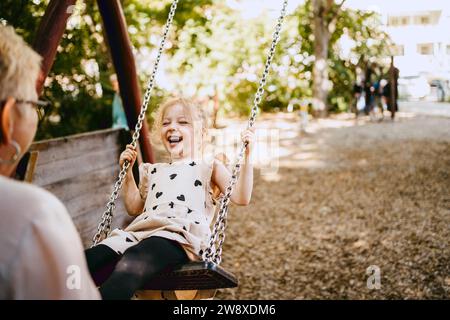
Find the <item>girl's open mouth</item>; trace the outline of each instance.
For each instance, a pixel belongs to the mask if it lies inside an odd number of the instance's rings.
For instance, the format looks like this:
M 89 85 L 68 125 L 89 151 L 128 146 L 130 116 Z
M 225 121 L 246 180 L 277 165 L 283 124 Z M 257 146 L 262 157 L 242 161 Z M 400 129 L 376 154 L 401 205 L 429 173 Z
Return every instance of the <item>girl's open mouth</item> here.
M 174 136 L 169 136 L 167 140 L 168 140 L 170 147 L 174 147 L 183 140 L 182 136 L 176 136 L 172 135 Z

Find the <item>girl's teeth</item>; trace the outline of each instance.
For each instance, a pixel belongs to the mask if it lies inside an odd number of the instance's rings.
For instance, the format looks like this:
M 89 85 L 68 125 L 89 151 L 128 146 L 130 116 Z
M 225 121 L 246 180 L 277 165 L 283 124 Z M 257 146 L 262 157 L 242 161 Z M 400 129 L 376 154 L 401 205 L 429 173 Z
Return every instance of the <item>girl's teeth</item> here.
M 169 137 L 168 141 L 171 143 L 178 142 L 182 141 L 181 140 L 181 137 Z

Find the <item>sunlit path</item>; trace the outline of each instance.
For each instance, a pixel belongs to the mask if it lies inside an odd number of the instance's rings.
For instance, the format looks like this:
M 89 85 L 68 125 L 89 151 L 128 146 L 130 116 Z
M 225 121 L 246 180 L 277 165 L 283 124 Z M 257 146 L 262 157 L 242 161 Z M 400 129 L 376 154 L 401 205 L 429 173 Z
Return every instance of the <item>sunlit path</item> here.
M 222 291 L 217 298 L 260 299 L 356 298 L 448 298 L 450 254 L 450 213 L 449 209 L 450 131 L 450 118 L 416 117 L 400 114 L 396 122 L 371 123 L 362 119 L 357 123 L 349 117 L 341 116 L 312 123 L 315 132 L 301 138 L 294 132 L 297 124 L 294 116 L 267 117 L 260 122 L 262 127 L 280 129 L 280 149 L 284 150 L 279 162 L 280 168 L 275 175 L 257 175 L 252 203 L 248 208 L 232 207 L 225 250 L 224 265 L 240 276 L 240 287 L 236 290 Z M 368 290 L 366 283 L 366 269 L 373 264 L 381 268 L 381 290 Z

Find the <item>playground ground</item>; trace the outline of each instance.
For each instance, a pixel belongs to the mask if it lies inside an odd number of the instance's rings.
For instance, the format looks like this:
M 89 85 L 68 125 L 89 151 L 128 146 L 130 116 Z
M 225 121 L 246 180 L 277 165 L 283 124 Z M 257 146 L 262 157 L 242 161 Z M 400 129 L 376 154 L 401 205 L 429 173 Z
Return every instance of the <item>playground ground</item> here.
M 279 136 L 276 158 L 271 159 L 275 167 L 268 171 L 255 170 L 254 192 L 251 204 L 246 207 L 231 207 L 223 260 L 223 265 L 239 277 L 239 289 L 220 290 L 216 299 L 407 299 L 450 298 L 450 118 L 419 115 L 399 112 L 395 123 L 388 119 L 380 123 L 373 123 L 364 118 L 355 121 L 351 115 L 346 114 L 310 122 L 307 134 L 299 134 L 296 114 L 282 114 L 263 116 L 256 122 L 259 129 Z M 368 289 L 366 269 L 374 265 L 380 269 L 380 289 Z M 243 122 L 229 121 L 225 130 L 237 130 L 243 126 Z

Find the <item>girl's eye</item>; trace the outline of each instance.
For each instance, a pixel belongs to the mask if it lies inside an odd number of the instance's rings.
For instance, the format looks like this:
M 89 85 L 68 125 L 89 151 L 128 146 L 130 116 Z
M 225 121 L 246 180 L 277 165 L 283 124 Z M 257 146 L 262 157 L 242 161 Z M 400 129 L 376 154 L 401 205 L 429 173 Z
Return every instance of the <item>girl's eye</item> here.
M 184 121 L 180 121 L 179 123 L 184 125 L 189 124 L 188 122 L 183 120 Z
M 165 126 L 169 125 L 169 122 L 163 122 L 163 124 L 161 125 Z

